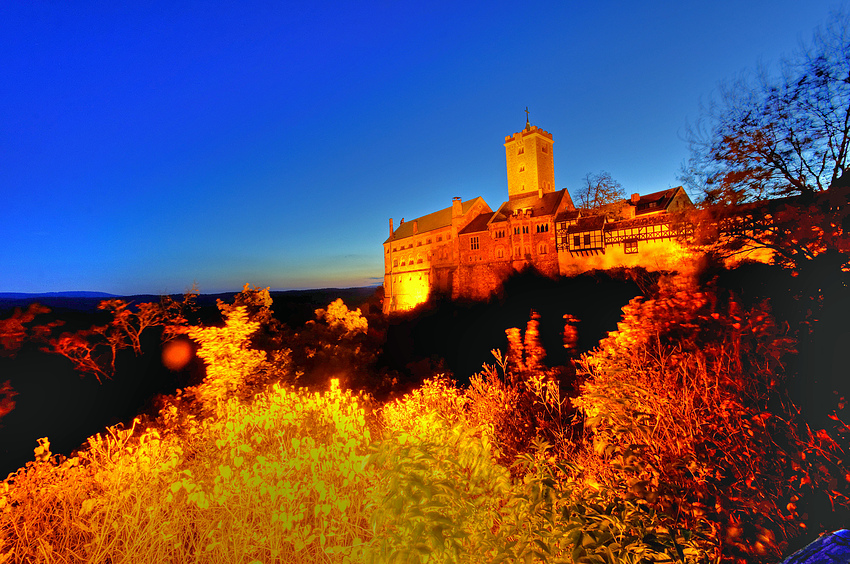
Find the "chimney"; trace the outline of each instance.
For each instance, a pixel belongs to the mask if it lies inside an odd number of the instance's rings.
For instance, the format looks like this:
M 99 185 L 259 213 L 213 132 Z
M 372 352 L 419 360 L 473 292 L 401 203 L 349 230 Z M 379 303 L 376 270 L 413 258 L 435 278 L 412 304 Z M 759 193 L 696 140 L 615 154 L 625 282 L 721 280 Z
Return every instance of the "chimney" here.
M 405 221 L 404 218 L 401 218 L 400 223 L 400 225 L 404 224 Z
M 418 234 L 418 220 L 414 220 L 413 223 L 413 234 Z
M 640 195 L 637 193 L 635 193 L 631 195 L 631 204 L 636 206 L 640 198 Z
M 460 197 L 454 197 L 452 200 L 452 218 L 456 218 L 462 216 L 462 202 Z
M 394 228 L 393 219 L 391 218 L 389 218 L 389 227 L 390 237 L 392 237 L 394 233 Z

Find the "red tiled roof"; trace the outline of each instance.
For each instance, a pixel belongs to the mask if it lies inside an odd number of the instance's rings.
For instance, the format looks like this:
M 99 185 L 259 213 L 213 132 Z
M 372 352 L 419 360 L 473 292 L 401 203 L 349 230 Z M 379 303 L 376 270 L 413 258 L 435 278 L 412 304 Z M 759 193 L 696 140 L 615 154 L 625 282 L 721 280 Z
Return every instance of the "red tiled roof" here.
M 478 232 L 484 232 L 488 231 L 488 223 L 495 213 L 496 212 L 487 212 L 479 215 L 469 223 L 466 227 L 459 231 L 459 235 Z
M 440 210 L 403 223 L 396 228 L 392 237 L 388 238 L 385 242 L 409 237 L 414 235 L 413 230 L 414 221 L 418 221 L 418 234 L 423 233 L 445 227 L 450 226 L 452 221 L 452 206 Z M 480 196 L 462 203 L 462 215 L 467 214 L 475 203 L 483 200 Z
M 532 217 L 537 217 L 553 215 L 558 208 L 566 193 L 566 188 L 558 191 L 544 194 L 541 199 L 536 193 L 525 197 L 503 202 L 495 213 L 490 221 L 491 223 L 507 221 L 514 211 L 519 210 L 531 209 Z

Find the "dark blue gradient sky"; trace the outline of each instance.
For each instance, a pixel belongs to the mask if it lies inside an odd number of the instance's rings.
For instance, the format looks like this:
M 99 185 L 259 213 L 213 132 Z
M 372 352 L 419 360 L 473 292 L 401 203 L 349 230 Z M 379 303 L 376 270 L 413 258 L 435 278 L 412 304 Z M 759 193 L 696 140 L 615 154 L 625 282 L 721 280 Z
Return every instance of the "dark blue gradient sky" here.
M 811 0 L 683 2 L 228 2 L 66 2 L 15 0 L 0 5 L 0 273 L 0 291 L 25 292 L 88 290 L 121 294 L 182 292 L 196 281 L 203 293 L 239 290 L 245 282 L 274 289 L 371 285 L 382 282 L 382 247 L 389 217 L 410 219 L 449 205 L 453 196 L 482 196 L 494 207 L 507 197 L 503 138 L 524 127 L 526 105 L 533 123 L 554 134 L 556 186 L 576 191 L 586 173 L 608 170 L 630 192 L 646 193 L 678 185 L 679 168 L 688 154 L 683 132 L 722 80 L 793 51 L 840 3 Z

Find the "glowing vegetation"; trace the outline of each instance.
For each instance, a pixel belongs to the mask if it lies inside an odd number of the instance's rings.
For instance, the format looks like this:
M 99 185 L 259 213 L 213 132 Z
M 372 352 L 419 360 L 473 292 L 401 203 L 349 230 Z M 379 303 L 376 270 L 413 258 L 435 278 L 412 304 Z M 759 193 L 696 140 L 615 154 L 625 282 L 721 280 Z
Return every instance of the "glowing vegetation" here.
M 204 381 L 171 398 L 156 420 L 95 436 L 71 459 L 52 455 L 47 437 L 35 449 L 35 458 L 0 485 L 0 562 L 258 562 L 599 563 L 775 561 L 806 524 L 805 505 L 820 494 L 840 506 L 848 488 L 833 477 L 848 475 L 838 445 L 847 443 L 840 433 L 808 430 L 782 393 L 783 363 L 794 347 L 764 304 L 748 311 L 711 289 L 696 290 L 688 280 L 664 279 L 656 296 L 631 301 L 618 328 L 593 351 L 565 367 L 547 367 L 535 314 L 523 330 L 508 329 L 508 349 L 464 387 L 444 375 L 435 375 L 409 394 L 381 405 L 367 395 L 343 389 L 335 377 L 318 389 L 295 388 L 289 350 L 259 351 L 252 340 L 272 319 L 262 290 L 246 288 L 243 302 L 223 307 L 224 326 L 187 329 L 208 369 Z M 322 309 L 293 342 L 303 346 L 305 335 L 321 336 L 304 358 L 341 359 L 343 349 L 359 350 L 370 327 L 365 317 L 339 300 Z M 565 347 L 575 347 L 575 319 L 567 318 Z

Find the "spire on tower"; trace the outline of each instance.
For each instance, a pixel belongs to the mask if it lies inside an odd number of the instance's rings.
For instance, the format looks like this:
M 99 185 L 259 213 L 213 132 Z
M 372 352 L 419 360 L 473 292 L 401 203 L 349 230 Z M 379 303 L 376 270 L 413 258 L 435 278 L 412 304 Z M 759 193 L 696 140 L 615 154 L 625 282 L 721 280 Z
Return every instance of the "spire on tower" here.
M 525 113 L 527 114 L 526 129 L 530 129 L 529 114 L 528 107 L 526 107 Z

